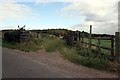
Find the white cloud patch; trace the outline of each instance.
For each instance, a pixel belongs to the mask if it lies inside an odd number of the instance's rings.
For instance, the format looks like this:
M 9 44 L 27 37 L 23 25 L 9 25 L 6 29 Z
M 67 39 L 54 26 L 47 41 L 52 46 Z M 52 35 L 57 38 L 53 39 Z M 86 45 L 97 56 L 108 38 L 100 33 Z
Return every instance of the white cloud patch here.
M 81 20 L 79 27 L 77 24 L 77 26 L 75 25 L 70 28 L 76 29 L 80 29 L 82 28 L 88 31 L 89 26 L 90 24 L 88 23 L 92 22 L 93 27 L 93 31 L 97 33 L 97 32 L 99 33 L 103 33 L 114 34 L 114 32 L 118 31 L 118 1 L 120 0 L 90 0 L 92 1 L 85 0 L 81 0 L 78 2 L 73 2 L 66 6 L 62 8 L 60 12 L 61 16 L 68 18 L 80 18 Z M 81 25 L 88 26 L 87 28 L 81 26 Z
M 33 14 L 32 9 L 27 6 L 26 5 L 14 2 L 1 2 L 0 5 L 0 21 L 10 19 L 25 19 L 29 17 L 29 18 L 34 15 L 34 12 Z

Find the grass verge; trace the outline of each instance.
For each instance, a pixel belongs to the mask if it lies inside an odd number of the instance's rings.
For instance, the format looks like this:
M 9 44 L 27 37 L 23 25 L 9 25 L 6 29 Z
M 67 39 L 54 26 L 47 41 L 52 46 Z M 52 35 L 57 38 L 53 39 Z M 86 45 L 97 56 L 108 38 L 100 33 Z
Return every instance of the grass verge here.
M 28 51 L 26 52 L 33 51 L 34 52 L 40 49 L 39 46 L 34 45 L 36 44 L 19 44 L 14 42 L 10 42 L 3 40 L 2 41 L 2 47 L 5 47 L 13 49 L 18 49 L 24 51 Z

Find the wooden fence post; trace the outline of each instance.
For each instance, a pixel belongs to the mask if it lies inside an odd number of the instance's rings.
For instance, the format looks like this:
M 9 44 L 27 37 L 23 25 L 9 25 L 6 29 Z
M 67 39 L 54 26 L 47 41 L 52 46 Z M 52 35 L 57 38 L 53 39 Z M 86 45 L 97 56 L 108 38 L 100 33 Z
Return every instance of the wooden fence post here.
M 120 32 L 116 32 L 115 35 L 115 60 L 119 62 L 120 62 L 119 57 L 120 59 Z
M 88 47 L 91 47 L 91 43 L 92 31 L 92 25 L 90 25 L 90 33 L 89 37 L 90 41 L 89 39 L 90 46 Z

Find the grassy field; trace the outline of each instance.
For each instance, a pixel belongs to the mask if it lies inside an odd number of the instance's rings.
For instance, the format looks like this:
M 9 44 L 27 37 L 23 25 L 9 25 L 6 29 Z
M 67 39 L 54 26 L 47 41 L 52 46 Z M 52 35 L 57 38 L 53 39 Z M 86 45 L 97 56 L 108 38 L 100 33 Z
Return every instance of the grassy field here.
M 48 52 L 52 52 L 57 51 L 61 52 L 59 53 L 62 54 L 64 58 L 74 63 L 83 65 L 85 66 L 94 68 L 102 70 L 112 70 L 116 71 L 116 67 L 118 66 L 114 65 L 113 67 L 113 62 L 111 62 L 108 60 L 106 60 L 102 57 L 95 57 L 96 55 L 96 53 L 93 53 L 96 51 L 93 49 L 89 49 L 87 48 L 81 49 L 77 47 L 74 47 L 66 45 L 64 41 L 60 39 L 56 38 L 48 37 L 42 37 L 44 38 L 36 39 L 35 39 L 26 44 L 10 43 L 4 40 L 1 42 L 3 42 L 2 46 L 5 47 L 14 49 L 18 49 L 24 51 L 36 51 L 41 49 L 45 49 Z
M 111 40 L 100 40 L 100 45 L 104 46 L 105 47 L 111 48 Z M 101 47 L 101 53 L 105 53 L 102 55 L 110 56 L 111 55 L 111 51 L 110 50 L 102 49 Z M 98 40 L 96 39 L 92 39 L 91 42 L 93 44 L 98 44 Z M 84 38 L 84 42 L 88 42 L 89 44 L 89 39 L 88 38 Z M 114 44 L 114 50 L 115 48 L 115 42 Z M 94 46 L 93 48 L 98 48 Z
M 109 40 L 101 40 L 101 45 L 107 47 L 111 47 L 111 41 Z M 97 39 L 93 39 L 91 40 L 92 44 L 98 44 L 98 40 Z M 84 38 L 85 43 L 86 42 L 89 42 L 89 39 L 88 38 Z

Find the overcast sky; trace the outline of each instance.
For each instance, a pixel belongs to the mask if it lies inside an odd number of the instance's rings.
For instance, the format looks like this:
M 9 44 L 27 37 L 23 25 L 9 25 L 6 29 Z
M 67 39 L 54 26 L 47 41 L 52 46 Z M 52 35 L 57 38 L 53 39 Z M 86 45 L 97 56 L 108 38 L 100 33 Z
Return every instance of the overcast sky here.
M 89 0 L 91 1 L 85 0 L 22 0 L 24 1 L 16 0 L 0 0 L 0 28 L 3 29 L 17 29 L 17 25 L 20 25 L 21 27 L 24 25 L 26 25 L 26 29 L 42 29 L 61 28 L 65 28 L 73 30 L 77 30 L 84 31 L 82 30 L 89 32 L 89 26 L 92 25 L 93 25 L 93 33 L 97 33 L 114 34 L 117 30 L 118 32 L 118 1 L 120 0 Z

